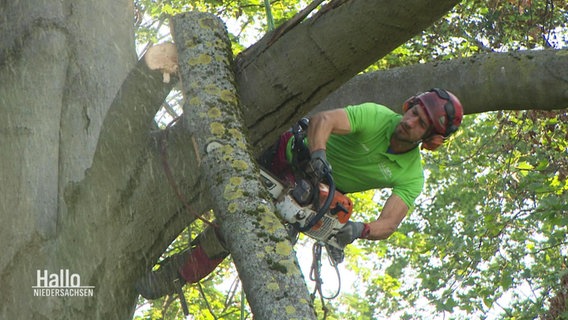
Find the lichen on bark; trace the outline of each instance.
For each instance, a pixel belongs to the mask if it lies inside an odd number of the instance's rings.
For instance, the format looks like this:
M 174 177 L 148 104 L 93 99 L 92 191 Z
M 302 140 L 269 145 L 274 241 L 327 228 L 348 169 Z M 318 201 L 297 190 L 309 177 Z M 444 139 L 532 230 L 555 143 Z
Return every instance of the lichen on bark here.
M 191 12 L 173 17 L 173 34 L 178 50 L 179 67 L 183 93 L 185 97 L 184 110 L 184 124 L 194 137 L 205 183 L 210 191 L 209 195 L 220 230 L 231 253 L 253 314 L 259 319 L 290 319 L 291 315 L 299 319 L 315 319 L 313 305 L 304 302 L 310 300 L 308 291 L 286 231 L 275 214 L 273 206 L 260 182 L 259 171 L 251 154 L 245 133 L 232 65 L 231 48 L 225 26 L 217 17 L 204 13 Z M 268 283 L 282 283 L 281 290 L 275 291 Z

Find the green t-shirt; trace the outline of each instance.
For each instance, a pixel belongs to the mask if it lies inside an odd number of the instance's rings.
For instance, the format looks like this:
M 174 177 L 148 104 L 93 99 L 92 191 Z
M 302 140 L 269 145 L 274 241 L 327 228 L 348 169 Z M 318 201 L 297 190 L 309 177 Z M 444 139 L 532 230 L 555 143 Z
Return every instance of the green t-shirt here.
M 387 152 L 394 129 L 402 117 L 384 106 L 373 103 L 364 103 L 359 105 L 345 107 L 351 127 L 351 133 L 344 135 L 332 134 L 327 142 L 326 149 L 327 160 L 331 164 L 333 177 L 338 189 L 346 193 L 362 191 L 371 189 L 392 188 L 392 192 L 400 197 L 409 208 L 414 207 L 414 202 L 423 189 L 424 177 L 419 148 L 415 148 L 403 154 L 392 154 Z

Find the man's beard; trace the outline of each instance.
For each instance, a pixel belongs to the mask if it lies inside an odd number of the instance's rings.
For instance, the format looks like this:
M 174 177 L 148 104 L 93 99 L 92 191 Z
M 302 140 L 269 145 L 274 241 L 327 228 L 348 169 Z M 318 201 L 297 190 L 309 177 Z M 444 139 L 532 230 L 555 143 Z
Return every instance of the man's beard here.
M 406 143 L 413 144 L 419 144 L 422 140 L 423 139 L 415 140 L 410 140 L 408 137 L 409 130 L 401 121 L 395 128 L 394 134 L 393 134 L 396 140 Z

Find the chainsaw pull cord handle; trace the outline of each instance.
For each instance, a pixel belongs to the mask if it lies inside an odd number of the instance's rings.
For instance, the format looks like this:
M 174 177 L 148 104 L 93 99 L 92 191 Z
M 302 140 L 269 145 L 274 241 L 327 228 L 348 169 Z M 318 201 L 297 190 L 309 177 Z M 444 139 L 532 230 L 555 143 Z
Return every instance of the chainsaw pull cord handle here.
M 328 212 L 331 205 L 336 188 L 331 172 L 327 172 L 324 177 L 327 181 L 329 185 L 329 191 L 326 199 L 323 205 L 318 209 L 318 213 L 303 227 L 296 228 L 301 232 L 309 231 L 316 223 L 320 221 L 323 216 Z M 319 205 L 318 200 L 316 200 L 316 205 L 320 206 Z

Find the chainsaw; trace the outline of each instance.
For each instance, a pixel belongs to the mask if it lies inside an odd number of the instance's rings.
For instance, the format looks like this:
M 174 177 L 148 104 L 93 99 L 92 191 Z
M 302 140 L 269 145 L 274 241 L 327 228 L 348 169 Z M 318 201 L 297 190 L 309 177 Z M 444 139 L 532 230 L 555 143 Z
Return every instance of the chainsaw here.
M 298 179 L 293 187 L 287 187 L 282 182 L 267 171 L 261 167 L 260 171 L 263 183 L 275 201 L 276 212 L 282 220 L 289 224 L 295 229 L 318 241 L 320 241 L 337 248 L 342 249 L 335 237 L 338 231 L 348 222 L 352 212 L 353 205 L 351 200 L 346 196 L 340 192 L 335 190 L 335 185 L 330 174 L 325 177 L 328 184 L 320 182 L 314 183 L 306 179 Z

